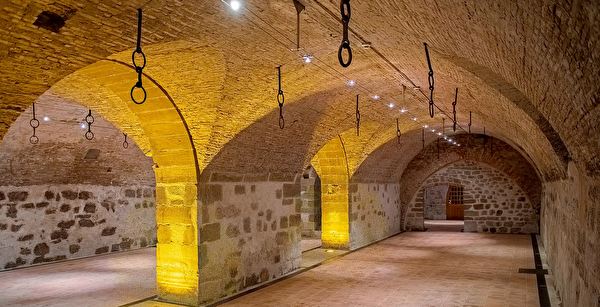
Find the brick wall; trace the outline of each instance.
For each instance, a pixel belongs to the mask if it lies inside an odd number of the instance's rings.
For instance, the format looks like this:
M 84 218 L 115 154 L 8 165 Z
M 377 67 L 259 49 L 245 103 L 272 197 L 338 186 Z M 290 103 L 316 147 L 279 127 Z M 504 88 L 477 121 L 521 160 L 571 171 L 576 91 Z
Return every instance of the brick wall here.
M 547 258 L 551 273 L 554 277 L 552 279 L 564 306 L 600 306 L 600 258 L 600 248 L 598 244 L 600 240 L 600 211 L 598 207 L 600 203 L 600 182 L 596 179 L 590 179 L 584 173 L 580 173 L 574 163 L 569 163 L 569 179 L 543 183 L 543 188 L 541 218 L 541 240 L 546 250 Z
M 526 194 L 515 181 L 505 174 L 484 164 L 471 161 L 456 162 L 443 168 L 428 178 L 413 197 L 408 212 L 408 227 L 415 230 L 423 230 L 423 219 L 427 215 L 424 211 L 424 192 L 430 187 L 442 186 L 446 188 L 450 185 L 455 185 L 463 187 L 464 199 L 465 231 L 499 233 L 538 233 L 539 207 L 532 206 Z

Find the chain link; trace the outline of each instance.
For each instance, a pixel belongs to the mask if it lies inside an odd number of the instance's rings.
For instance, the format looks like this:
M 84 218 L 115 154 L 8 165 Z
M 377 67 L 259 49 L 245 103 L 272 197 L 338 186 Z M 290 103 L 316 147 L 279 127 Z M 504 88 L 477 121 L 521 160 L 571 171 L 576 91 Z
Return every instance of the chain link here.
M 279 125 L 280 129 L 284 129 L 285 125 L 285 121 L 283 115 L 283 108 L 285 99 L 284 94 L 281 88 L 281 66 L 279 66 L 278 68 L 277 66 L 278 72 L 278 89 L 277 100 L 279 108 Z
M 470 110 L 469 115 L 470 113 L 469 118 L 468 130 L 470 135 L 471 133 L 472 117 L 472 113 Z
M 429 54 L 428 50 L 427 43 L 424 43 L 426 55 L 427 60 L 429 69 L 428 78 L 429 87 L 430 91 L 429 110 L 429 114 L 432 119 L 434 116 L 434 103 L 433 99 L 434 87 L 434 73 L 432 68 Z
M 399 120 L 397 117 L 397 133 L 396 131 L 397 137 L 397 143 L 400 144 L 401 132 L 399 126 Z
M 350 0 L 341 0 L 340 5 L 340 9 L 342 18 L 341 18 L 343 25 L 343 39 L 341 44 L 338 50 L 338 58 L 339 62 L 342 67 L 347 67 L 351 64 L 352 60 L 352 52 L 348 36 L 348 25 L 350 20 L 351 14 Z M 348 54 L 348 61 L 344 63 L 343 54 L 343 50 L 347 50 Z
M 359 95 L 357 95 L 356 102 L 356 118 L 357 132 L 357 136 L 359 136 L 360 128 L 360 121 L 361 117 L 359 109 Z
M 30 138 L 29 140 L 31 144 L 35 144 L 34 145 L 39 143 L 39 139 L 36 135 L 36 130 L 39 126 L 40 124 L 39 120 L 36 119 L 35 112 L 35 101 L 33 104 L 33 117 L 30 121 L 30 125 L 33 129 L 33 134 Z
M 127 134 L 125 133 L 123 133 L 124 137 L 123 148 L 127 149 L 129 147 L 129 143 L 127 141 Z
M 130 94 L 132 101 L 136 104 L 142 104 L 146 101 L 147 97 L 147 93 L 142 84 L 142 78 L 143 70 L 146 65 L 146 57 L 141 48 L 141 40 L 142 18 L 142 9 L 138 7 L 138 25 L 137 40 L 137 44 L 136 48 L 132 54 L 132 60 L 135 70 L 138 75 L 138 80 L 136 84 L 132 88 Z M 134 98 L 134 90 L 137 88 L 141 89 L 143 94 L 143 99 L 139 101 Z M 137 64 L 135 58 L 136 54 L 141 54 L 143 61 L 142 66 Z
M 458 88 L 456 88 L 455 97 L 455 99 L 452 104 L 453 108 L 453 131 L 456 132 L 457 121 L 456 116 L 456 108 L 457 100 Z
M 94 117 L 92 116 L 91 109 L 89 109 L 89 113 L 88 114 L 85 118 L 85 120 L 88 125 L 88 130 L 85 134 L 85 138 L 88 140 L 92 140 L 94 137 L 94 135 L 92 131 L 91 130 L 91 126 L 94 122 Z

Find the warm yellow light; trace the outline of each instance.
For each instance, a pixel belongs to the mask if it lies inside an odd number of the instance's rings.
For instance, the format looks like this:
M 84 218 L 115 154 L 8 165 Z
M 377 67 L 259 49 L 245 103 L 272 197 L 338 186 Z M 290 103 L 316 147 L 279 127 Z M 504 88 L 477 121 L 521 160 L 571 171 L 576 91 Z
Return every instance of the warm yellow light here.
M 331 249 L 326 250 L 327 253 L 334 253 L 335 251 Z

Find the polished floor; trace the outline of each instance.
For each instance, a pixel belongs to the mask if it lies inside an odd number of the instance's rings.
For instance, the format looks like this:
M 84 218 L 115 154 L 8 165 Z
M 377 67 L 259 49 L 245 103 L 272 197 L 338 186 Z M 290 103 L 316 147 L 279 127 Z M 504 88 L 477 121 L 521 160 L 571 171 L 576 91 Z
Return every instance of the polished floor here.
M 518 273 L 519 268 L 534 268 L 534 260 L 530 237 L 525 235 L 512 235 L 461 233 L 462 224 L 450 221 L 432 221 L 427 223 L 427 232 L 406 232 L 351 253 L 331 255 L 321 248 L 312 248 L 303 258 L 320 257 L 319 253 L 335 258 L 309 270 L 224 304 L 222 306 L 454 306 L 539 306 L 535 275 Z M 145 249 L 4 272 L 0 272 L 0 306 L 118 306 L 153 296 L 155 279 L 154 270 L 154 249 Z M 177 306 L 150 301 L 146 301 L 135 306 Z M 317 246 L 315 241 L 309 246 Z

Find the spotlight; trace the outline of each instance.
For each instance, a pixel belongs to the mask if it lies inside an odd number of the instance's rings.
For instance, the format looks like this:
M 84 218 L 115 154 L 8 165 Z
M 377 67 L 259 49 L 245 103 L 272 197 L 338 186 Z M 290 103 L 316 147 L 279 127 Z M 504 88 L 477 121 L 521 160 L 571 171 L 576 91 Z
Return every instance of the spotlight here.
M 388 106 L 391 108 L 395 107 L 394 106 L 393 102 L 392 104 L 391 102 Z
M 81 126 L 82 129 L 85 129 L 86 128 L 86 124 L 84 123 L 82 123 Z
M 230 6 L 233 10 L 237 11 L 241 7 L 241 3 L 240 2 L 236 0 L 232 0 L 230 4 Z
M 438 132 L 437 135 L 440 136 L 443 134 L 440 132 Z
M 378 95 L 374 95 L 372 98 L 375 100 L 379 99 L 380 97 Z
M 401 113 L 405 113 L 407 110 L 403 108 L 403 109 L 400 110 Z
M 416 121 L 418 119 L 415 117 L 414 116 L 413 121 Z
M 447 140 L 447 136 L 444 136 L 444 140 Z
M 458 143 L 454 142 L 452 143 L 455 145 Z
M 49 121 L 51 119 L 47 116 L 46 116 L 42 119 L 45 121 Z
M 431 132 L 435 132 L 435 129 L 431 129 Z
M 448 139 L 449 143 L 450 142 L 454 141 L 452 139 Z
M 426 128 L 430 127 L 427 125 L 422 126 L 425 128 Z
M 350 80 L 347 84 L 350 86 L 354 86 L 355 84 L 356 83 L 352 80 Z
M 312 59 L 312 56 L 310 55 L 304 55 L 303 58 L 304 62 L 307 63 L 311 63 Z
M 462 146 L 459 144 L 457 144 L 457 146 Z

